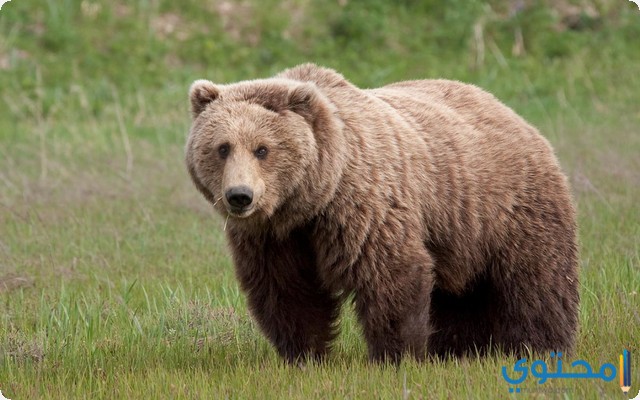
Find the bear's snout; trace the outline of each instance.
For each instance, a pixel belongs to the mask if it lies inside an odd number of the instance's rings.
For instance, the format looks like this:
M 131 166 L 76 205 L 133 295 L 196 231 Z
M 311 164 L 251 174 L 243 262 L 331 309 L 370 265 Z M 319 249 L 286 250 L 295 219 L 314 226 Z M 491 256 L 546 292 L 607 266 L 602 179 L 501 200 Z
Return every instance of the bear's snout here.
M 241 211 L 251 204 L 253 200 L 253 190 L 246 186 L 238 186 L 230 188 L 226 191 L 225 196 L 228 203 L 231 207 Z

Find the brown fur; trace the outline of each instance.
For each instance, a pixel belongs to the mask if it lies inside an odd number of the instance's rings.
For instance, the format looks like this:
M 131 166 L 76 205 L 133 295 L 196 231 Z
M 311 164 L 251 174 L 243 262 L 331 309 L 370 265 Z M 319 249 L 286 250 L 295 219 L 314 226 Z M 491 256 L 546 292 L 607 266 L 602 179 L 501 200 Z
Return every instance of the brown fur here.
M 474 86 L 446 80 L 408 81 L 370 90 L 360 90 L 334 71 L 309 64 L 287 70 L 273 78 L 219 86 L 207 81 L 196 81 L 190 92 L 194 119 L 186 150 L 187 165 L 195 185 L 223 215 L 230 214 L 227 230 L 238 278 L 259 326 L 286 360 L 323 356 L 336 332 L 336 321 L 342 301 L 352 293 L 371 359 L 398 361 L 406 351 L 416 356 L 482 354 L 496 347 L 508 352 L 572 350 L 578 322 L 578 268 L 575 215 L 567 183 L 548 142 L 535 129 L 491 95 Z M 235 185 L 243 185 L 254 190 L 252 210 L 234 214 L 224 194 Z M 270 149 L 265 159 L 258 159 L 254 153 L 260 145 Z M 226 142 L 230 153 L 224 160 L 217 151 Z

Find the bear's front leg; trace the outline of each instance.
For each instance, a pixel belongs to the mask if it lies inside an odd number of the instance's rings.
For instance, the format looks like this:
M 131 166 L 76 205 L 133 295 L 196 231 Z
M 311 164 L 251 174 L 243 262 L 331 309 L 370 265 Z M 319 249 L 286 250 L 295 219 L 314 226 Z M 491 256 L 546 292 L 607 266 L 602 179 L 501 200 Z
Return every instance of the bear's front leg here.
M 395 249 L 385 247 L 379 248 L 373 247 L 370 254 L 364 254 L 359 271 L 371 271 L 360 281 L 356 291 L 356 311 L 363 327 L 364 335 L 368 345 L 369 357 L 372 361 L 393 363 L 397 365 L 405 353 L 413 355 L 416 359 L 421 360 L 426 356 L 428 339 L 431 332 L 430 320 L 430 299 L 434 284 L 433 265 L 432 259 L 424 248 L 402 245 Z
M 282 358 L 291 363 L 303 362 L 309 359 L 320 360 L 337 334 L 335 324 L 340 310 L 341 298 L 322 288 L 318 280 L 315 262 L 306 235 L 302 232 L 294 232 L 287 240 L 278 240 L 272 237 L 245 237 L 231 232 L 230 240 L 238 278 L 242 289 L 246 293 L 250 311 L 264 334 L 275 347 Z

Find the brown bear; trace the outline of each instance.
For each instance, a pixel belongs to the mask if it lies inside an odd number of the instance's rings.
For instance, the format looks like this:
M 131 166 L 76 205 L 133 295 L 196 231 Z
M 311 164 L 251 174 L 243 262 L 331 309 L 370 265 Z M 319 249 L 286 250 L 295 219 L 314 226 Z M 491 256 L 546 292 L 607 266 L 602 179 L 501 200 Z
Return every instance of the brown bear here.
M 291 362 L 325 356 L 337 332 L 337 320 L 342 302 L 352 296 L 372 360 L 398 362 L 406 352 L 417 357 L 479 355 L 496 350 L 516 353 L 572 350 L 578 323 L 578 265 L 575 212 L 567 182 L 550 145 L 539 132 L 492 95 L 472 85 L 446 80 L 405 81 L 374 89 L 359 89 L 333 70 L 307 64 L 284 71 L 272 78 L 220 85 L 204 80 L 195 81 L 190 90 L 193 121 L 186 147 L 186 165 L 196 187 L 228 221 L 226 229 L 238 279 L 255 320 L 282 357 Z

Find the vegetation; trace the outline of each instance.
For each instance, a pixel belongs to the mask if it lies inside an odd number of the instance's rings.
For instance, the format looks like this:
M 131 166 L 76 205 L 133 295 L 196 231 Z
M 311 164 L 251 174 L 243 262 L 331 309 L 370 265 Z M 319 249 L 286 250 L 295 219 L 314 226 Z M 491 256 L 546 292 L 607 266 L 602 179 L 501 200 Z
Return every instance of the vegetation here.
M 204 77 L 221 83 L 267 76 L 297 63 L 312 61 L 337 69 L 357 85 L 371 87 L 398 80 L 435 77 L 470 81 L 492 92 L 539 127 L 555 147 L 573 188 L 579 211 L 581 251 L 581 330 L 575 356 L 597 367 L 606 362 L 615 363 L 623 347 L 629 349 L 636 364 L 640 363 L 640 140 L 639 9 L 626 0 L 542 1 L 339 0 L 324 3 L 301 0 L 195 1 L 17 0 L 4 4 L 0 13 L 0 389 L 7 398 L 302 398 L 551 398 L 594 399 L 621 397 L 617 381 L 559 380 L 539 385 L 530 377 L 519 394 L 510 394 L 500 372 L 502 365 L 513 366 L 515 359 L 506 356 L 419 364 L 407 359 L 398 369 L 368 364 L 364 343 L 350 309 L 343 310 L 342 332 L 327 363 L 299 368 L 283 365 L 247 315 L 245 302 L 237 287 L 222 230 L 223 224 L 192 186 L 184 168 L 183 147 L 190 122 L 186 92 L 192 80 Z M 640 368 L 633 369 L 632 393 L 640 388 Z

